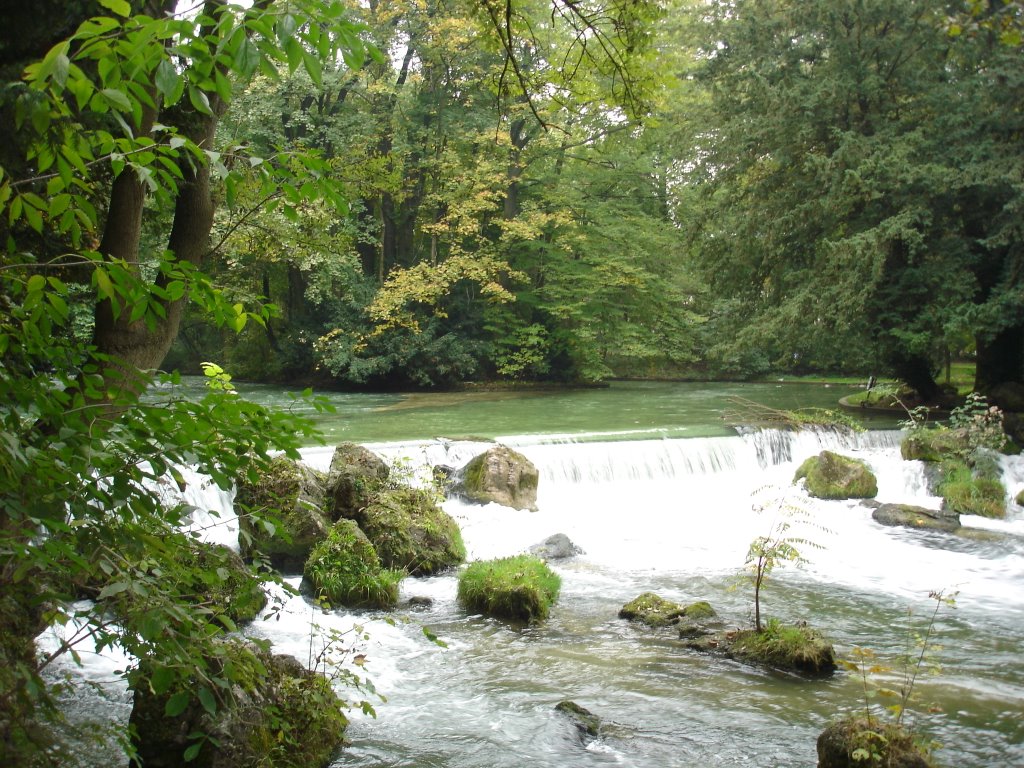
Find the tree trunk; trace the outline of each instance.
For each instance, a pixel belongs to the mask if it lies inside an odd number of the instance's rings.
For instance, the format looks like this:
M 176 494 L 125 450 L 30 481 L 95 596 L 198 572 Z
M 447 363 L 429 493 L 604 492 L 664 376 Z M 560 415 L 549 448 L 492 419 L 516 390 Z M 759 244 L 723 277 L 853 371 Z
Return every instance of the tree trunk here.
M 989 393 L 996 385 L 1006 382 L 1024 383 L 1024 323 L 1002 330 L 990 338 L 979 336 L 976 341 L 977 354 L 976 367 L 975 390 L 983 394 Z
M 184 311 L 185 299 L 160 302 L 164 316 L 131 322 L 130 309 L 117 297 L 97 303 L 93 341 L 97 354 L 108 358 L 104 374 L 109 392 L 131 396 L 139 392 L 145 381 L 143 373 L 156 369 L 163 361 L 178 331 Z M 210 192 L 209 166 L 195 164 L 186 158 L 180 164 L 183 178 L 179 183 L 168 247 L 178 261 L 198 265 L 206 252 L 215 208 Z M 100 249 L 103 254 L 115 259 L 122 259 L 138 271 L 141 228 L 145 196 L 141 181 L 129 170 L 125 170 L 114 182 L 108 214 Z M 172 122 L 173 117 L 179 117 L 180 132 L 203 149 L 212 149 L 216 128 L 226 105 L 213 93 L 209 93 L 211 114 L 205 116 L 189 109 L 177 115 L 160 115 L 163 122 Z M 143 117 L 140 135 L 149 135 L 155 120 L 156 110 Z M 222 0 L 208 0 L 205 11 L 213 17 Z M 175 8 L 175 0 L 164 0 L 162 10 L 170 13 Z M 156 280 L 156 286 L 164 287 L 169 279 L 161 273 Z M 114 301 L 121 302 L 115 311 Z
M 931 362 L 926 357 L 919 355 L 896 353 L 889 362 L 895 376 L 916 391 L 922 403 L 937 403 L 941 398 L 941 391 L 935 379 Z

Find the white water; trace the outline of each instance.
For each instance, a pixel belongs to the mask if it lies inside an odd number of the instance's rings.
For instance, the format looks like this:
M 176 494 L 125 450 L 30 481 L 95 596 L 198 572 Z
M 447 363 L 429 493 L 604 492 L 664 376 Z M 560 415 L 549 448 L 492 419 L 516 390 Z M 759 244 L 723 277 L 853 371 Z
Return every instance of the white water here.
M 939 500 L 926 494 L 922 465 L 899 459 L 898 432 L 873 432 L 849 438 L 831 433 L 766 431 L 740 437 L 581 443 L 506 437 L 542 470 L 537 513 L 449 500 L 443 506 L 460 524 L 471 560 L 516 554 L 556 532 L 566 533 L 585 554 L 553 565 L 564 581 L 560 598 L 546 624 L 523 631 L 466 614 L 455 601 L 456 575 L 403 582 L 403 597 L 428 596 L 433 606 L 408 610 L 409 622 L 390 625 L 380 613 L 321 615 L 300 598 L 288 598 L 280 618 L 252 623 L 247 632 L 271 639 L 279 650 L 307 660 L 312 622 L 341 631 L 364 626 L 370 638 L 356 645 L 371 660 L 365 670 L 389 702 L 377 704 L 378 720 L 352 715 L 351 744 L 336 765 L 387 766 L 523 766 L 814 765 L 814 737 L 832 715 L 858 705 L 857 681 L 841 675 L 829 682 L 798 681 L 697 656 L 668 635 L 641 631 L 616 618 L 619 606 L 649 589 L 682 603 L 706 598 L 734 625 L 749 621 L 749 590 L 733 588 L 752 538 L 767 533 L 786 507 L 801 509 L 809 521 L 790 530 L 818 545 L 800 547 L 808 565 L 775 571 L 765 596 L 765 611 L 788 621 L 805 619 L 829 632 L 841 654 L 860 644 L 892 655 L 902 649 L 907 609 L 919 616 L 930 609 L 929 590 L 959 590 L 957 611 L 939 616 L 938 632 L 951 648 L 940 655 L 945 673 L 920 687 L 948 710 L 926 722 L 932 736 L 946 743 L 945 763 L 966 766 L 1024 764 L 1024 660 L 1024 511 L 1012 504 L 1007 520 L 962 519 L 968 535 L 937 534 L 882 527 L 860 503 L 813 500 L 790 482 L 799 462 L 827 447 L 866 460 L 879 477 L 878 500 L 938 507 Z M 486 446 L 480 443 L 433 441 L 369 446 L 421 476 L 435 463 L 458 467 Z M 236 535 L 229 494 L 206 492 L 194 477 L 187 503 L 216 513 L 209 521 L 199 512 L 193 520 L 223 542 Z M 562 698 L 571 698 L 612 723 L 603 737 L 583 747 L 551 707 Z M 1024 485 L 1024 461 L 1004 458 L 1004 476 L 1012 499 Z M 303 455 L 312 466 L 327 468 L 331 451 L 314 448 Z M 442 650 L 423 637 L 425 624 L 450 644 Z M 752 507 L 766 499 L 776 500 L 760 513 Z

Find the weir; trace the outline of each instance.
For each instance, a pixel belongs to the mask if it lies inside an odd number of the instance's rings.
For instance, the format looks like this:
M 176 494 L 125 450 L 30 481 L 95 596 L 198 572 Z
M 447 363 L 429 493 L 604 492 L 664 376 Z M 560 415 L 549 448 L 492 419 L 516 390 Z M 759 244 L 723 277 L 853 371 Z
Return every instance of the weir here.
M 922 465 L 899 458 L 900 433 L 766 430 L 727 437 L 616 440 L 520 435 L 503 439 L 528 456 L 541 472 L 537 513 L 447 499 L 443 506 L 459 524 L 472 560 L 516 554 L 556 532 L 566 533 L 585 553 L 552 565 L 562 578 L 562 593 L 546 623 L 526 631 L 465 613 L 456 599 L 457 573 L 403 581 L 402 598 L 429 597 L 432 603 L 385 613 L 316 610 L 303 598 L 279 594 L 281 612 L 244 629 L 305 661 L 311 638 L 324 629 L 370 636 L 357 649 L 366 656 L 365 672 L 388 701 L 377 703 L 377 720 L 354 715 L 340 766 L 425 765 L 449 768 L 662 766 L 766 764 L 814 766 L 814 740 L 824 721 L 863 700 L 855 679 L 841 675 L 826 685 L 786 679 L 686 652 L 672 634 L 641 631 L 616 618 L 622 604 L 648 589 L 678 602 L 708 599 L 731 626 L 750 622 L 751 597 L 742 575 L 750 541 L 791 513 L 805 568 L 778 567 L 765 590 L 763 610 L 786 621 L 807 620 L 830 636 L 842 656 L 866 645 L 887 664 L 904 652 L 916 622 L 930 609 L 929 590 L 959 591 L 958 608 L 940 616 L 936 629 L 944 675 L 919 682 L 923 697 L 947 710 L 942 717 L 921 716 L 921 732 L 949 745 L 938 756 L 946 764 L 979 766 L 1024 764 L 1024 637 L 1024 511 L 1012 504 L 1007 520 L 965 519 L 962 534 L 938 534 L 880 526 L 861 502 L 813 500 L 791 480 L 798 463 L 826 448 L 865 460 L 879 477 L 879 499 L 936 507 L 941 501 L 928 495 Z M 408 476 L 426 478 L 437 463 L 458 468 L 489 443 L 469 440 L 428 440 L 369 444 Z M 187 474 L 184 492 L 169 483 L 163 491 L 195 507 L 191 521 L 206 536 L 225 543 L 238 535 L 230 496 L 198 476 Z M 562 698 L 572 698 L 611 724 L 598 740 L 582 746 L 552 708 Z M 1002 466 L 1009 494 L 1024 488 L 1024 460 L 1004 456 Z M 124 718 L 129 710 L 114 683 L 111 701 L 85 708 Z M 331 448 L 304 450 L 304 460 L 320 470 L 330 465 Z M 110 672 L 111 662 L 86 656 L 86 678 L 95 680 Z M 423 637 L 425 626 L 449 646 L 441 650 Z

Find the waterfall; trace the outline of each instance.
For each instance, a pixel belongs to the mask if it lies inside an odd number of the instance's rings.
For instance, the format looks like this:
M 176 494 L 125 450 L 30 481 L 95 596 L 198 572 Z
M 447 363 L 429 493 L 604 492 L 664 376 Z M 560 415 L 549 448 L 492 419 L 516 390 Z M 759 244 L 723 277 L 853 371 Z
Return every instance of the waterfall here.
M 565 533 L 585 552 L 572 560 L 552 563 L 562 580 L 562 595 L 545 624 L 522 631 L 466 613 L 457 600 L 457 573 L 403 581 L 401 598 L 429 597 L 429 607 L 402 605 L 397 613 L 340 610 L 324 615 L 302 598 L 277 592 L 282 609 L 245 627 L 244 633 L 271 641 L 276 649 L 306 660 L 314 625 L 365 640 L 366 671 L 389 702 L 380 704 L 376 721 L 353 714 L 349 746 L 336 766 L 435 765 L 447 768 L 495 768 L 628 765 L 647 768 L 669 765 L 814 764 L 814 742 L 823 722 L 849 707 L 859 694 L 842 676 L 825 686 L 807 685 L 703 658 L 684 649 L 673 635 L 638 630 L 615 618 L 622 604 L 648 589 L 678 602 L 708 599 L 733 627 L 747 622 L 751 599 L 740 577 L 751 540 L 767 532 L 779 516 L 798 509 L 791 533 L 811 543 L 798 545 L 807 565 L 778 567 L 764 596 L 767 612 L 784 620 L 807 619 L 826 630 L 841 654 L 860 644 L 894 655 L 905 651 L 899 627 L 911 605 L 919 614 L 929 608 L 929 590 L 959 589 L 958 610 L 940 626 L 944 682 L 920 681 L 928 698 L 946 706 L 935 739 L 955 745 L 956 754 L 939 755 L 944 763 L 964 765 L 1020 764 L 1024 739 L 1018 716 L 1024 701 L 1024 651 L 1019 630 L 1024 617 L 1024 510 L 1012 504 L 1006 520 L 964 519 L 964 536 L 882 527 L 861 502 L 815 500 L 791 480 L 800 462 L 826 449 L 863 459 L 879 477 L 879 500 L 938 506 L 927 490 L 922 463 L 899 458 L 900 432 L 841 433 L 829 430 L 763 430 L 728 437 L 672 438 L 648 433 L 617 441 L 518 435 L 498 439 L 530 457 L 541 473 L 537 513 L 447 499 L 443 506 L 461 527 L 470 560 L 513 555 L 557 532 Z M 232 496 L 200 475 L 182 470 L 184 488 L 168 482 L 159 487 L 166 501 L 192 506 L 191 523 L 206 538 L 238 546 Z M 423 440 L 366 444 L 407 477 L 427 479 L 436 464 L 460 467 L 491 443 L 471 440 Z M 553 712 L 554 702 L 569 696 L 604 716 L 611 727 L 585 748 Z M 84 668 L 60 667 L 91 682 L 113 679 L 126 662 L 105 648 L 103 656 L 84 656 Z M 1024 458 L 1002 457 L 1003 477 L 1012 496 L 1024 486 Z M 131 697 L 120 682 L 112 688 L 109 718 L 127 719 Z M 329 468 L 333 448 L 309 448 L 302 460 L 320 471 Z M 778 502 L 759 512 L 758 491 L 768 485 Z M 424 639 L 424 626 L 447 641 L 446 651 Z M 75 696 L 98 708 L 84 688 Z M 119 755 L 95 764 L 125 761 Z

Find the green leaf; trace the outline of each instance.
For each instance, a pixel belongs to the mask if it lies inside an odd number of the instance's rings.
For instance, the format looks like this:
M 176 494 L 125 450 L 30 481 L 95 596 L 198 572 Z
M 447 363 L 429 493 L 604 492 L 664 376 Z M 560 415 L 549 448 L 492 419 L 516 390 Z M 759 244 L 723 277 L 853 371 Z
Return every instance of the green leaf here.
M 126 18 L 131 15 L 131 6 L 127 0 L 99 0 L 99 4 L 103 7 L 118 15 Z
M 212 716 L 216 715 L 217 709 L 217 703 L 215 697 L 207 687 L 203 686 L 198 689 L 198 697 L 204 709 Z
M 175 671 L 169 667 L 159 667 L 153 674 L 150 680 L 150 684 L 155 694 L 160 695 L 166 692 L 177 677 Z
M 189 746 L 185 751 L 183 755 L 183 761 L 187 763 L 195 760 L 198 756 L 204 743 L 200 741 Z
M 247 37 L 242 41 L 237 50 L 232 65 L 233 69 L 244 79 L 248 79 L 256 70 L 259 66 L 261 57 L 258 47 Z
M 165 59 L 159 63 L 156 71 L 154 81 L 158 90 L 163 97 L 166 103 L 171 104 L 175 103 L 181 95 L 181 88 L 183 87 L 182 78 L 180 74 L 169 60 Z
M 105 586 L 100 592 L 97 599 L 101 600 L 128 590 L 130 585 L 126 582 L 120 581 L 122 582 L 114 582 Z
M 109 104 L 117 109 L 127 112 L 132 111 L 132 103 L 126 94 L 122 91 L 112 88 L 105 88 L 99 92 Z
M 188 691 L 181 691 L 171 696 L 168 700 L 165 706 L 165 715 L 168 717 L 176 717 L 183 713 L 187 708 L 191 700 L 191 697 Z

